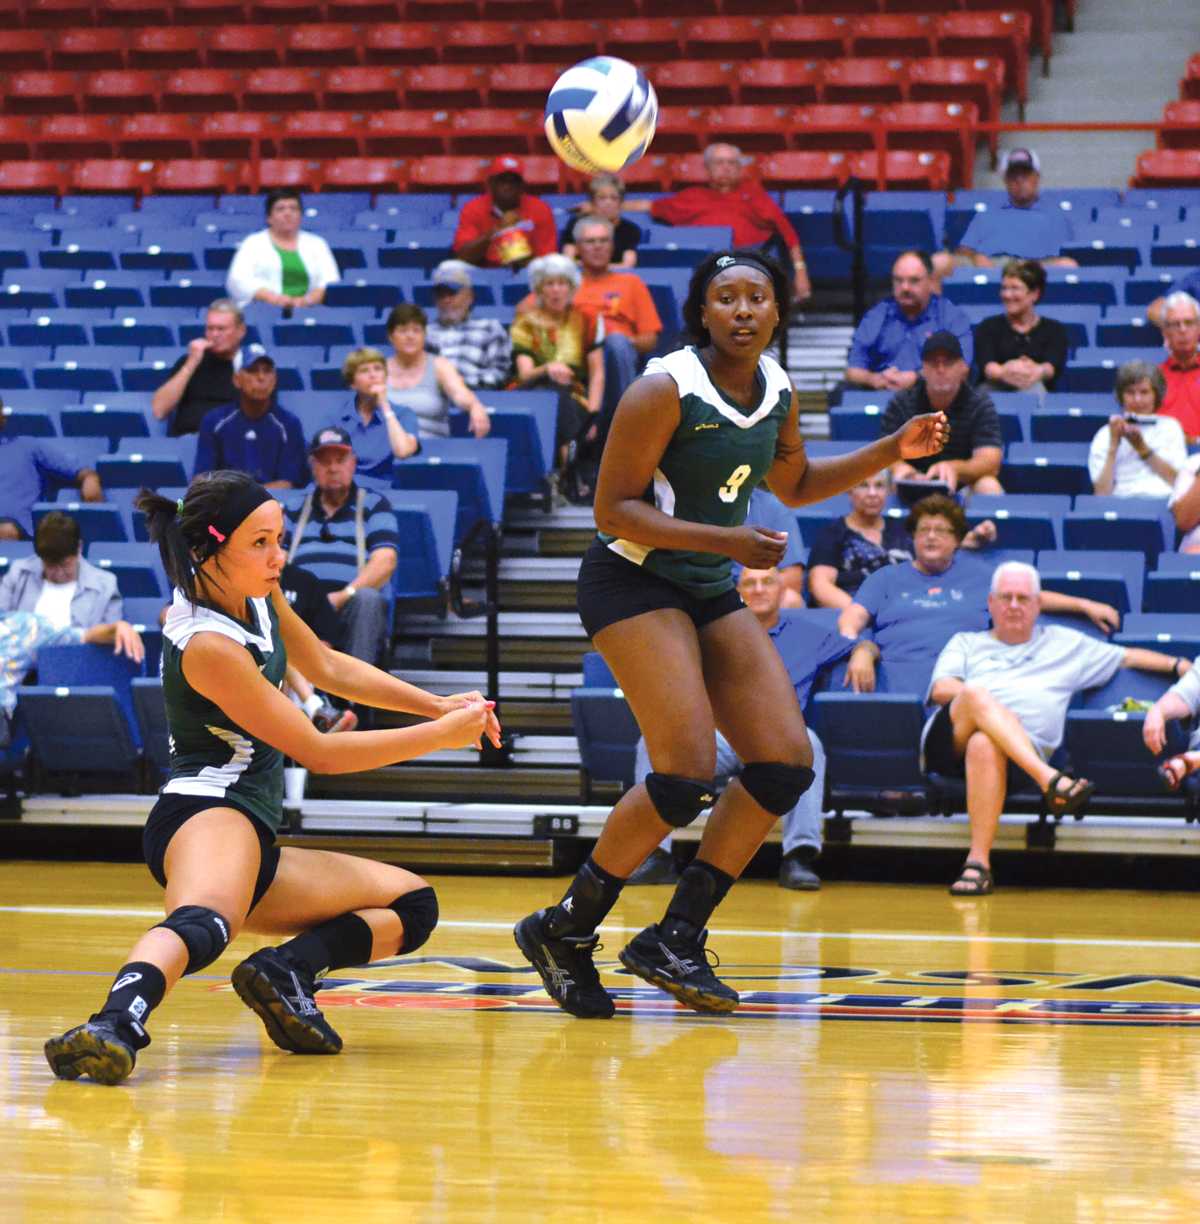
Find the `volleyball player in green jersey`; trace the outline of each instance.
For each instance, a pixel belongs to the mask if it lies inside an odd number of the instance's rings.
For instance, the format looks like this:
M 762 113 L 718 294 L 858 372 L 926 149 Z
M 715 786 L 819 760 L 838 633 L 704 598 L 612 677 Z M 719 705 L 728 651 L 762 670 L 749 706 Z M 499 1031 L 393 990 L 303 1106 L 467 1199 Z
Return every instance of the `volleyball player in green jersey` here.
M 380 767 L 436 750 L 477 744 L 483 734 L 497 744 L 500 730 L 491 705 L 477 692 L 438 697 L 322 644 L 291 609 L 278 586 L 285 558 L 281 508 L 268 491 L 242 472 L 216 471 L 197 477 L 179 502 L 143 490 L 138 500 L 176 593 L 164 624 L 162 675 L 171 751 L 169 776 L 148 818 L 143 840 L 146 863 L 165 892 L 166 919 L 137 940 L 98 1014 L 44 1045 L 54 1075 L 115 1084 L 130 1075 L 139 1050 L 148 1045 L 147 1018 L 181 976 L 210 966 L 240 931 L 295 937 L 254 953 L 232 970 L 233 989 L 262 1020 L 275 1045 L 298 1054 L 335 1054 L 343 1043 L 313 1001 L 317 978 L 327 971 L 414 951 L 427 940 L 439 917 L 435 894 L 423 879 L 399 867 L 349 855 L 278 846 L 284 756 L 321 773 L 344 773 Z M 289 660 L 321 689 L 364 704 L 421 715 L 432 720 L 409 728 L 322 735 L 280 689 Z
M 732 251 L 707 257 L 692 276 L 682 315 L 698 343 L 651 361 L 617 407 L 603 456 L 594 505 L 599 534 L 585 556 L 578 581 L 578 605 L 585 629 L 611 668 L 645 736 L 653 771 L 618 801 L 591 855 L 556 906 L 530 914 L 516 925 L 514 938 L 558 1005 L 575 1016 L 607 1018 L 615 1008 L 593 965 L 597 928 L 614 904 L 625 880 L 667 832 L 691 823 L 714 800 L 715 732 L 718 727 L 745 765 L 716 801 L 694 861 L 685 869 L 662 921 L 639 933 L 619 955 L 626 968 L 699 1011 L 731 1011 L 739 995 L 714 975 L 706 960 L 706 923 L 772 827 L 812 784 L 812 751 L 792 685 L 777 650 L 735 591 L 732 563 L 763 570 L 779 562 L 787 535 L 745 524 L 749 494 L 762 479 L 785 504 L 796 506 L 829 498 L 898 461 L 938 453 L 949 435 L 946 417 L 939 412 L 914 418 L 900 431 L 842 457 L 809 462 L 799 431 L 797 398 L 785 371 L 764 353 L 788 315 L 790 286 L 783 271 L 756 251 Z

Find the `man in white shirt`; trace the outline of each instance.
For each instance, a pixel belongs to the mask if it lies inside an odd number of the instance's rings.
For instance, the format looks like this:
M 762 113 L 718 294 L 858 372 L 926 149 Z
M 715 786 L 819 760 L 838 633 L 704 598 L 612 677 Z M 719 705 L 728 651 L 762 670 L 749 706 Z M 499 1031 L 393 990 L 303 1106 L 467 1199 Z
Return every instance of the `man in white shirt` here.
M 1190 671 L 1191 661 L 1140 648 L 1123 648 L 1059 626 L 1037 626 L 1041 580 L 1032 565 L 1008 561 L 994 571 L 988 605 L 993 624 L 991 631 L 954 634 L 942 651 L 934 667 L 927 699 L 940 707 L 927 723 L 921 739 L 925 770 L 965 777 L 971 844 L 966 863 L 950 892 L 958 896 L 984 896 L 994 890 L 989 856 L 1006 795 L 1009 761 L 1029 775 L 1045 795 L 1047 810 L 1054 815 L 1079 813 L 1095 789 L 1087 780 L 1056 771 L 1047 761 L 1062 741 L 1068 704 L 1076 691 L 1105 684 L 1123 666 L 1178 676 Z
M 1176 682 L 1154 705 L 1147 713 L 1143 722 L 1143 739 L 1149 751 L 1157 757 L 1167 746 L 1166 720 L 1192 719 L 1194 724 L 1190 736 L 1187 750 L 1164 762 L 1161 771 L 1169 787 L 1174 790 L 1182 784 L 1184 778 L 1200 769 L 1200 727 L 1194 720 L 1200 717 L 1200 672 L 1193 667 Z
M 1168 505 L 1174 517 L 1177 527 L 1182 534 L 1179 546 L 1180 553 L 1200 554 L 1200 452 L 1190 456 L 1178 474 Z
M 1123 364 L 1117 372 L 1115 394 L 1123 412 L 1112 416 L 1092 439 L 1088 462 L 1089 472 L 1096 494 L 1122 497 L 1168 498 L 1187 459 L 1187 442 L 1182 426 L 1175 418 L 1158 414 L 1167 389 L 1161 370 L 1147 361 L 1134 360 Z

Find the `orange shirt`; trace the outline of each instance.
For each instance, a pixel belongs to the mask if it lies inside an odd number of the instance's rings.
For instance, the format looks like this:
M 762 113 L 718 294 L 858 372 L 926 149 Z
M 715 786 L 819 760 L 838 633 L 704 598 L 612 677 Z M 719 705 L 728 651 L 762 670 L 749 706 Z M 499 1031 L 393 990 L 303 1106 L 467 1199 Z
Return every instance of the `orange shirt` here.
M 663 325 L 648 288 L 640 278 L 630 273 L 610 272 L 596 277 L 585 275 L 575 293 L 572 304 L 593 325 L 602 320 L 605 335 L 620 334 L 631 338 L 635 335 L 662 331 Z M 517 304 L 516 311 L 518 316 L 536 307 L 536 296 L 530 293 Z
M 1184 369 L 1173 358 L 1169 358 L 1160 365 L 1166 384 L 1166 393 L 1160 413 L 1178 420 L 1189 440 L 1200 438 L 1200 361 Z

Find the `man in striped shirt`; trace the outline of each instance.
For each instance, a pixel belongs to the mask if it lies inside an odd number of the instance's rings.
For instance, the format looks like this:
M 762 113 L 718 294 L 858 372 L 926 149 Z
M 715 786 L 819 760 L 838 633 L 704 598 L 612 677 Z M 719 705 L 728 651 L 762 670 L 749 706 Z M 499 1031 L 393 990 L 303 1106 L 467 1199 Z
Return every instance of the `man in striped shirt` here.
M 356 459 L 348 432 L 336 425 L 320 429 L 309 448 L 309 463 L 316 489 L 302 503 L 286 508 L 289 561 L 311 573 L 322 585 L 336 613 L 343 636 L 339 648 L 374 665 L 385 666 L 390 633 L 391 581 L 398 559 L 398 522 L 385 495 L 360 487 L 355 483 Z

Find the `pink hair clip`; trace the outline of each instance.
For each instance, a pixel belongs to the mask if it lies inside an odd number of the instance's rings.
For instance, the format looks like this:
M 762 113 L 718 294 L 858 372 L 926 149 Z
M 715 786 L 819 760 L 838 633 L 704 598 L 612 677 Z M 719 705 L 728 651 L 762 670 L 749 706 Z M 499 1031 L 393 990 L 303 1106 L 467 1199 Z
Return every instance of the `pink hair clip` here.
M 227 537 L 216 529 L 214 525 L 210 524 L 208 527 L 208 532 L 217 539 L 219 543 L 224 543 Z

